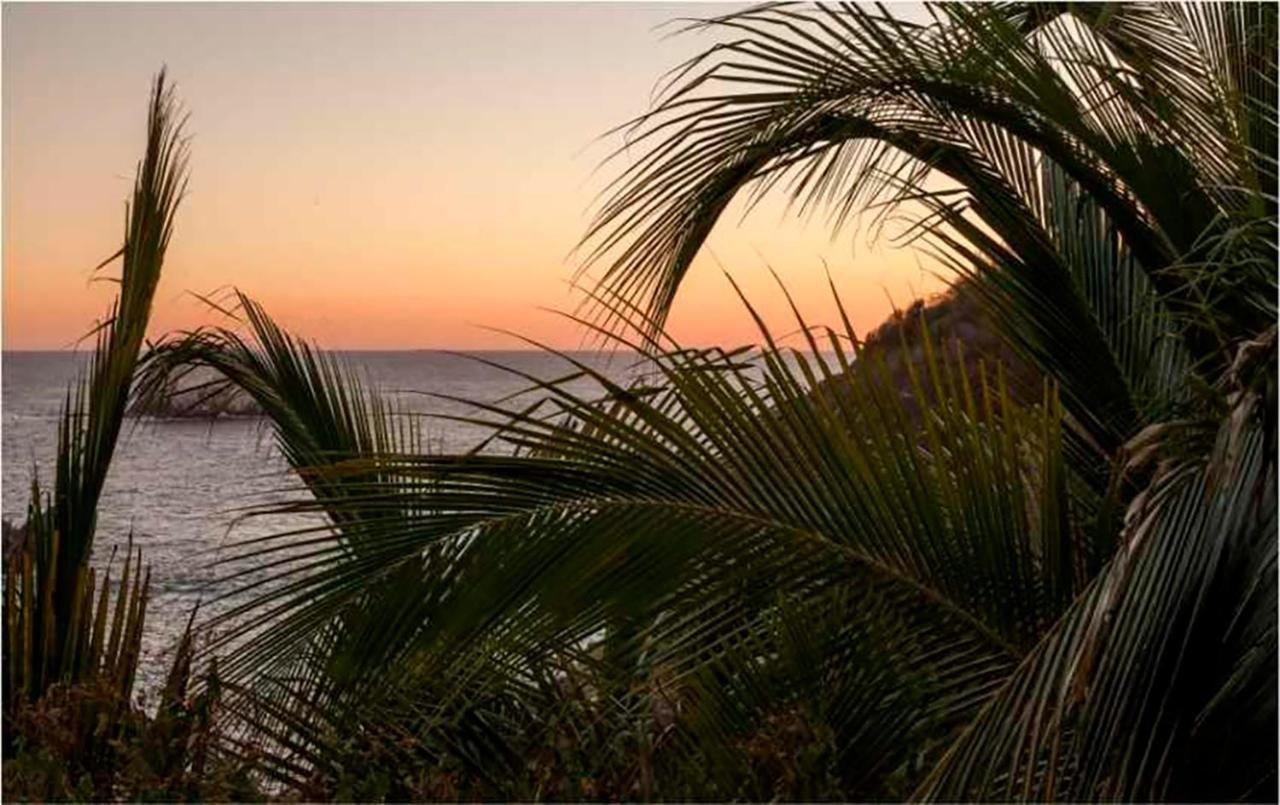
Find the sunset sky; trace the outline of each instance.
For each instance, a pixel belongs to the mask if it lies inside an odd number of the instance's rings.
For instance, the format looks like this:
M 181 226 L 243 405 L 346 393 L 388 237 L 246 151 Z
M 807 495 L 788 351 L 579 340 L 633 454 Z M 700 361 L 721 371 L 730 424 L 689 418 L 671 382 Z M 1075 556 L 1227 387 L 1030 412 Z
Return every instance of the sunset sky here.
M 566 285 L 578 264 L 571 252 L 586 228 L 597 192 L 625 163 L 598 166 L 621 139 L 599 135 L 647 109 L 653 86 L 665 71 L 711 44 L 699 33 L 668 37 L 658 26 L 677 17 L 724 12 L 725 5 L 591 4 L 9 4 L 3 7 L 3 345 L 7 350 L 68 347 L 106 307 L 114 286 L 90 282 L 90 269 L 118 246 L 134 163 L 140 155 L 148 88 L 155 70 L 166 64 L 191 117 L 192 175 L 157 300 L 153 334 L 212 320 L 204 306 L 190 295 L 236 286 L 256 297 L 284 324 L 333 348 L 505 348 L 519 345 L 484 326 L 509 329 L 565 347 L 581 342 L 578 327 L 539 308 L 574 309 L 577 298 Z M 744 222 L 735 214 L 721 222 L 681 292 L 672 321 L 672 332 L 689 344 L 754 342 L 754 330 L 719 269 L 723 264 L 780 330 L 788 330 L 785 308 L 765 265 L 776 268 L 812 319 L 833 321 L 823 266 L 825 259 L 860 330 L 872 328 L 892 309 L 940 286 L 913 254 L 849 229 L 833 240 L 821 216 L 807 224 L 784 215 L 780 197 L 759 207 Z

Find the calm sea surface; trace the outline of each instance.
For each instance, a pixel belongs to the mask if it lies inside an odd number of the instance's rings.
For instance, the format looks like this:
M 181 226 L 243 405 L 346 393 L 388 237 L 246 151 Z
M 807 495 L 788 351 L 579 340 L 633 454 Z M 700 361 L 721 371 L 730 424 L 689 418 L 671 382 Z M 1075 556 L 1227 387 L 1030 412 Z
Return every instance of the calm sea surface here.
M 123 549 L 130 533 L 151 568 L 152 599 L 149 605 L 141 680 L 143 689 L 154 690 L 163 677 L 173 645 L 194 605 L 203 599 L 202 615 L 231 605 L 227 601 L 210 606 L 208 602 L 226 589 L 216 580 L 231 570 L 254 570 L 214 564 L 226 544 L 307 524 L 295 518 L 237 518 L 243 507 L 283 498 L 294 485 L 262 419 L 217 421 L 127 421 L 104 491 L 94 549 L 96 565 L 106 564 L 113 546 Z M 4 352 L 2 368 L 2 513 L 11 523 L 23 522 L 33 473 L 44 482 L 50 480 L 56 446 L 57 421 L 67 388 L 84 365 L 84 354 L 65 352 Z M 548 380 L 570 372 L 563 360 L 536 352 L 490 352 L 461 356 L 432 352 L 352 352 L 341 356 L 404 410 L 420 413 L 464 415 L 475 411 L 468 406 L 446 402 L 415 392 L 437 392 L 489 403 L 528 387 L 528 381 L 471 359 L 481 357 Z M 428 450 L 455 451 L 473 447 L 487 432 L 477 426 L 430 418 L 423 421 Z M 575 357 L 621 379 L 633 363 L 629 356 L 579 352 Z M 576 387 L 588 391 L 592 385 L 578 381 Z

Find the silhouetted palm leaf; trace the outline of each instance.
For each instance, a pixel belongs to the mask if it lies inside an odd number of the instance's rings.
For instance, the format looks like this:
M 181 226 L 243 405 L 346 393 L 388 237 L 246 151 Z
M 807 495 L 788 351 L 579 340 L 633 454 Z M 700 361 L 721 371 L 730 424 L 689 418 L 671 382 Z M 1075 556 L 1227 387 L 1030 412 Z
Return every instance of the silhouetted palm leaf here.
M 291 783 L 341 766 L 345 737 L 390 740 L 392 764 L 458 762 L 509 799 L 546 796 L 521 761 L 553 712 L 588 737 L 603 723 L 625 737 L 610 772 L 622 796 L 690 798 L 1199 799 L 1267 798 L 1275 788 L 1276 8 L 1264 5 L 1160 6 L 938 5 L 923 26 L 858 6 L 764 6 L 704 22 L 733 37 L 675 72 L 658 106 L 632 129 L 649 150 L 623 171 L 588 235 L 589 259 L 611 261 L 583 324 L 637 357 L 641 379 L 621 383 L 566 353 L 557 380 L 521 375 L 540 399 L 534 407 L 479 402 L 466 422 L 490 429 L 484 451 L 424 456 L 396 434 L 393 414 L 333 361 L 290 339 L 245 299 L 250 341 L 228 329 L 188 334 L 155 352 L 156 389 L 187 365 L 209 366 L 260 402 L 312 499 L 275 509 L 321 515 L 324 525 L 239 546 L 267 575 L 237 591 L 254 596 L 220 619 L 246 742 L 258 733 L 280 748 L 274 772 Z M 814 328 L 795 313 L 807 349 L 783 349 L 756 314 L 762 346 L 732 350 L 685 350 L 662 330 L 666 313 L 694 256 L 733 196 L 785 186 L 801 208 L 829 207 L 836 227 L 863 210 L 923 209 L 908 235 L 961 275 L 1007 340 L 1047 378 L 1040 405 L 1015 403 L 999 367 L 975 372 L 921 328 L 920 354 L 900 384 L 877 347 L 863 349 L 845 314 L 837 331 Z M 821 779 L 803 779 L 799 758 L 824 754 Z
M 174 220 L 185 186 L 187 152 L 177 103 L 162 70 L 154 82 L 149 108 L 145 155 L 140 163 L 127 211 L 124 245 L 98 269 L 120 259 L 119 291 L 108 317 L 90 334 L 96 341 L 84 378 L 69 388 L 59 423 L 56 460 L 51 498 L 33 482 L 19 567 L 7 567 L 5 619 L 12 640 L 24 634 L 22 645 L 9 642 L 6 653 L 6 726 L 19 697 L 36 700 L 54 683 L 83 681 L 102 671 L 127 701 L 135 672 L 148 591 L 140 560 L 134 557 L 131 541 L 108 630 L 109 571 L 103 574 L 100 589 L 89 563 L 96 531 L 98 505 L 120 432 Z M 128 587 L 132 567 L 134 587 Z

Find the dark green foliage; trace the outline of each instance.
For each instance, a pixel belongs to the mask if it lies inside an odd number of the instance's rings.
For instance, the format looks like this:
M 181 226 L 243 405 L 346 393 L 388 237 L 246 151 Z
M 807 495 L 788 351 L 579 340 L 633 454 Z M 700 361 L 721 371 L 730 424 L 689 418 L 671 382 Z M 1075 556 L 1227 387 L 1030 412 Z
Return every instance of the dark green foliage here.
M 310 792 L 338 790 L 352 753 L 381 757 L 400 747 L 386 791 L 403 791 L 402 771 L 419 769 L 503 799 L 570 795 L 580 776 L 596 791 L 629 797 L 871 796 L 901 790 L 923 765 L 910 746 L 970 713 L 1081 585 L 1113 537 L 1094 531 L 1100 500 L 1064 469 L 1056 434 L 1061 413 L 1051 394 L 1042 408 L 1022 409 L 992 371 L 967 378 L 959 355 L 938 355 L 925 331 L 926 356 L 909 378 L 919 398 L 931 401 L 919 431 L 877 349 L 851 354 L 849 332 L 824 336 L 822 353 L 687 351 L 673 344 L 645 361 L 650 375 L 628 391 L 565 355 L 569 374 L 596 382 L 598 395 L 571 395 L 556 384 L 540 386 L 552 398 L 548 414 L 480 412 L 514 452 L 430 457 L 350 446 L 340 462 L 304 468 L 316 504 L 290 506 L 329 514 L 333 536 L 310 535 L 308 565 L 280 570 L 277 590 L 237 617 L 227 636 L 254 633 L 225 671 L 238 686 L 235 712 L 281 749 L 279 776 Z M 762 697 L 802 661 L 741 676 L 781 629 L 815 656 L 836 652 L 826 677 L 848 683 L 831 692 L 817 682 L 771 701 Z M 238 336 L 200 333 L 158 348 L 157 357 L 214 355 L 252 390 L 297 361 L 297 347 L 253 368 Z M 298 547 L 294 534 L 244 549 L 268 558 Z M 715 687 L 750 680 L 755 699 L 745 703 Z M 256 341 L 283 344 L 266 318 L 254 318 Z M 755 783 L 734 782 L 740 769 L 778 767 Z M 830 400 L 809 390 L 839 380 L 849 392 Z M 841 618 L 786 615 L 837 606 Z M 279 416 L 278 439 L 294 440 L 290 417 Z M 349 384 L 342 399 L 365 400 L 368 394 Z M 952 646 L 954 655 L 938 655 L 929 640 Z M 302 395 L 295 408 L 316 410 Z
M 130 542 L 112 604 L 110 563 L 102 576 L 101 589 L 97 589 L 96 569 L 83 567 L 76 586 L 70 626 L 57 620 L 50 604 L 53 568 L 58 567 L 59 533 L 47 531 L 49 519 L 34 506 L 26 526 L 27 540 L 6 571 L 4 604 L 5 644 L 5 716 L 7 725 L 25 704 L 38 700 L 52 685 L 89 683 L 128 701 L 135 680 L 149 592 L 149 572 L 142 569 L 140 552 L 136 559 Z M 49 556 L 42 560 L 36 546 L 48 545 Z M 60 639 L 65 641 L 60 656 L 50 649 Z M 43 600 L 36 599 L 42 589 L 46 593 Z M 52 665 L 59 657 L 62 666 Z
M 150 589 L 149 573 L 129 539 L 122 568 L 112 560 L 100 571 L 90 566 L 99 497 L 117 442 L 185 174 L 185 152 L 173 97 L 162 72 L 154 84 L 148 121 L 146 149 L 129 206 L 125 243 L 116 256 L 122 260 L 120 292 L 109 318 L 95 329 L 97 344 L 90 361 L 87 380 L 70 393 L 59 426 L 57 464 L 51 497 L 33 481 L 27 520 L 6 552 L 3 613 L 4 733 L 4 798 L 10 800 L 129 800 L 242 799 L 255 793 L 242 762 L 229 763 L 220 751 L 213 721 L 219 694 L 215 673 L 206 674 L 198 692 L 190 692 L 194 634 L 185 634 L 155 714 L 147 713 L 133 697 Z
M 192 633 L 184 635 L 168 680 L 152 713 L 131 698 L 132 690 L 122 691 L 112 680 L 100 675 L 74 684 L 55 684 L 35 703 L 20 703 L 13 717 L 11 738 L 15 750 L 5 762 L 4 798 L 13 801 L 248 801 L 264 799 L 251 764 L 223 753 L 217 719 L 220 694 L 216 673 L 212 668 L 199 679 L 199 690 L 192 690 Z
M 623 387 L 565 355 L 565 377 L 594 381 L 594 395 L 528 377 L 538 405 L 478 406 L 474 419 L 492 426 L 491 450 L 453 456 L 417 455 L 391 440 L 338 439 L 374 398 L 246 306 L 256 348 L 229 331 L 194 333 L 160 347 L 170 372 L 188 363 L 214 366 L 264 404 L 326 527 L 245 546 L 245 556 L 305 558 L 279 569 L 272 590 L 238 612 L 230 633 L 248 640 L 231 669 L 245 726 L 275 744 L 281 781 L 323 778 L 334 795 L 358 756 L 384 757 L 366 795 L 412 791 L 410 768 L 447 776 L 455 796 L 696 798 L 1233 799 L 1275 795 L 1275 260 L 1275 10 L 1272 5 L 937 5 L 932 24 L 914 25 L 862 7 L 763 6 L 702 23 L 733 37 L 675 72 L 655 110 L 637 121 L 629 148 L 650 147 L 620 178 L 589 235 L 593 259 L 612 257 L 591 303 L 601 334 L 643 358 L 644 379 Z M 813 330 L 807 353 L 778 348 L 762 321 L 760 350 L 686 351 L 663 334 L 662 321 L 695 254 L 733 196 L 786 185 L 800 208 L 829 207 L 836 227 L 863 209 L 922 211 L 908 235 L 963 278 L 963 304 L 981 308 L 990 356 L 1017 365 L 1013 392 L 1003 370 L 928 337 L 928 308 L 860 351 L 851 326 Z M 560 737 L 563 723 L 591 749 L 584 764 Z M 614 742 L 584 740 L 601 723 Z M 583 678 L 581 704 L 562 687 Z
M 636 379 L 622 384 L 565 353 L 560 377 L 527 379 L 531 396 L 477 404 L 466 420 L 491 430 L 484 447 L 461 455 L 423 454 L 413 429 L 334 358 L 281 331 L 250 299 L 238 297 L 240 325 L 172 335 L 148 352 L 140 390 L 154 400 L 188 371 L 215 371 L 208 389 L 237 388 L 261 407 L 308 497 L 257 511 L 315 514 L 317 526 L 239 545 L 268 578 L 223 580 L 250 600 L 211 621 L 220 672 L 196 696 L 221 710 L 218 756 L 289 796 L 307 799 L 1052 800 L 1274 800 L 1276 792 L 1276 10 L 1273 5 L 945 5 L 923 26 L 859 6 L 763 6 L 702 23 L 733 37 L 680 69 L 631 142 L 651 149 L 624 171 L 589 235 L 595 258 L 613 257 L 581 323 L 635 359 Z M 837 327 L 813 327 L 794 311 L 806 349 L 783 349 L 754 310 L 759 347 L 686 350 L 662 326 L 686 270 L 732 196 L 787 184 L 801 208 L 828 206 L 837 227 L 865 208 L 919 212 L 909 236 L 963 278 L 952 301 L 913 310 L 863 343 L 843 312 Z M 208 744 L 189 739 L 190 761 L 143 753 L 149 769 L 197 769 Z M 976 346 L 950 329 L 969 317 L 987 327 Z M 33 778 L 64 754 L 28 752 Z M 161 715 L 147 728 L 169 736 L 186 729 Z
M 57 461 L 51 498 L 33 482 L 20 555 L 6 570 L 4 615 L 7 634 L 4 656 L 6 737 L 11 719 L 22 702 L 34 702 L 54 684 L 96 683 L 101 674 L 126 700 L 131 689 L 146 606 L 147 588 L 140 560 L 134 563 L 131 544 L 107 630 L 108 580 L 105 573 L 99 588 L 89 563 L 96 529 L 97 505 L 122 425 L 156 287 L 185 181 L 186 152 L 174 99 L 162 73 L 156 78 L 149 109 L 146 147 L 127 212 L 124 246 L 99 269 L 118 257 L 121 261 L 120 292 L 107 319 L 95 327 L 96 347 L 91 357 L 86 380 L 69 390 L 58 430 Z

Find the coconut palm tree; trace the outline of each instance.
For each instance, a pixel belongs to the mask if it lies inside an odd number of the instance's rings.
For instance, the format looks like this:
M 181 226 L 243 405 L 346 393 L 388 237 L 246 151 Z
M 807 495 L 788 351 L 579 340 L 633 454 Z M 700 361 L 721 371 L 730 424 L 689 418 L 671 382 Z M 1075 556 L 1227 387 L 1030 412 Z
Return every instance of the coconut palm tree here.
M 594 259 L 613 254 L 602 282 L 661 322 L 700 244 L 732 198 L 784 186 L 800 208 L 829 207 L 838 228 L 852 212 L 879 205 L 882 215 L 909 201 L 925 209 L 909 233 L 979 291 L 1005 339 L 1060 386 L 1074 468 L 1102 492 L 1100 466 L 1111 466 L 1110 491 L 1126 509 L 1110 559 L 954 743 L 917 793 L 949 797 L 1192 798 L 1274 794 L 1273 739 L 1255 756 L 1244 736 L 1222 731 L 1229 722 L 1275 728 L 1275 622 L 1274 414 L 1276 306 L 1276 10 L 1258 5 L 938 5 L 929 24 L 910 24 L 879 10 L 766 6 L 699 24 L 728 31 L 733 38 L 681 67 L 655 110 L 636 121 L 629 147 L 649 142 L 648 152 L 624 171 L 588 235 Z M 1221 789 L 1209 784 L 1219 773 L 1234 781 Z
M 603 723 L 616 742 L 591 743 L 622 796 L 1003 799 L 1268 799 L 1276 794 L 1276 605 L 1276 9 L 1265 5 L 1161 6 L 939 5 L 925 24 L 866 7 L 765 6 L 697 23 L 725 33 L 727 39 L 674 72 L 655 109 L 632 123 L 630 145 L 649 149 L 622 172 L 585 241 L 605 269 L 580 322 L 638 357 L 641 377 L 623 384 L 563 353 L 564 377 L 528 379 L 537 405 L 481 404 L 473 420 L 493 429 L 489 448 L 461 455 L 421 455 L 392 428 L 393 414 L 330 358 L 283 334 L 257 306 L 241 300 L 249 335 L 228 327 L 178 335 L 152 353 L 153 389 L 189 365 L 211 366 L 261 404 L 313 499 L 289 505 L 325 516 L 316 530 L 241 546 L 275 571 L 264 592 L 220 621 L 245 729 L 276 741 L 281 779 L 293 780 L 337 765 L 334 735 L 386 738 L 393 760 L 459 767 L 507 798 L 589 792 L 524 784 L 527 756 L 554 713 L 566 713 L 576 741 Z M 1006 344 L 1046 380 L 1038 399 L 1012 394 L 999 366 L 970 371 L 954 340 L 935 341 L 921 325 L 919 361 L 895 369 L 848 324 L 816 330 L 795 312 L 807 349 L 784 350 L 761 319 L 759 349 L 688 351 L 664 332 L 665 316 L 696 253 L 731 199 L 782 188 L 801 209 L 827 207 L 837 228 L 861 211 L 916 213 L 908 240 L 954 270 Z M 592 380 L 596 394 L 573 393 L 564 379 Z M 564 694 L 579 675 L 590 680 L 585 698 Z M 560 780 L 570 772 L 555 759 L 543 771 Z

